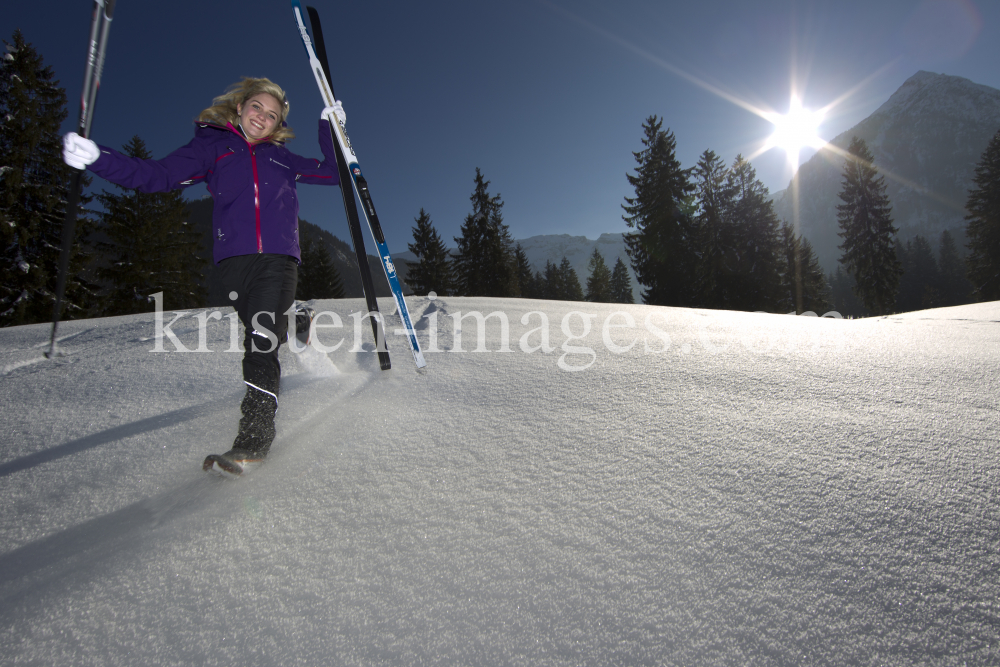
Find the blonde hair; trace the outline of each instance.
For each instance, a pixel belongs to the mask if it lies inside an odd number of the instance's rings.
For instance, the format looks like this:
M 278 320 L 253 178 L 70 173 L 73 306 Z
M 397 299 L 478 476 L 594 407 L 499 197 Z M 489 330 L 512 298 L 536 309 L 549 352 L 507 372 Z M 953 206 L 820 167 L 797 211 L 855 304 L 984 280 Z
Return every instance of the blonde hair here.
M 289 105 L 284 91 L 276 84 L 266 78 L 258 78 L 244 77 L 241 81 L 230 86 L 224 94 L 213 99 L 212 105 L 201 112 L 198 117 L 198 122 L 207 122 L 220 125 L 231 123 L 235 126 L 240 122 L 238 107 L 242 107 L 250 98 L 263 93 L 269 94 L 276 99 L 281 107 L 281 116 L 273 134 L 267 138 L 269 142 L 280 145 L 295 136 L 291 129 L 283 124 L 289 113 Z

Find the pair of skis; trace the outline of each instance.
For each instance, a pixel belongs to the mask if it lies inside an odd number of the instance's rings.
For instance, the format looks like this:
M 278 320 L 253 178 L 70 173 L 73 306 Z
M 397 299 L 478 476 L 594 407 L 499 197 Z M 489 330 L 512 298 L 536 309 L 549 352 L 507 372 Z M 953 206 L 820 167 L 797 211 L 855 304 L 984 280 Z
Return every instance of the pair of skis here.
M 95 0 L 88 46 L 88 53 L 80 105 L 77 134 L 85 138 L 89 137 L 106 51 L 108 36 L 116 0 Z M 60 356 L 57 346 L 57 330 L 64 298 L 70 257 L 75 234 L 75 226 L 84 170 L 74 170 L 67 201 L 66 216 L 63 225 L 62 242 L 54 308 L 50 347 L 45 356 L 49 358 Z
M 328 118 L 337 159 L 345 209 L 357 258 L 382 370 L 390 369 L 390 361 L 385 342 L 385 334 L 376 298 L 354 194 L 362 203 L 366 221 L 376 245 L 385 274 L 395 300 L 417 368 L 426 366 L 405 302 L 400 283 L 377 216 L 366 181 L 358 164 L 356 155 L 344 127 L 331 113 Z M 307 8 L 312 30 L 312 38 L 304 20 L 303 9 L 299 0 L 291 0 L 298 30 L 310 62 L 311 67 L 326 107 L 334 106 L 335 98 L 318 12 L 312 7 Z M 353 189 L 345 187 L 349 181 Z

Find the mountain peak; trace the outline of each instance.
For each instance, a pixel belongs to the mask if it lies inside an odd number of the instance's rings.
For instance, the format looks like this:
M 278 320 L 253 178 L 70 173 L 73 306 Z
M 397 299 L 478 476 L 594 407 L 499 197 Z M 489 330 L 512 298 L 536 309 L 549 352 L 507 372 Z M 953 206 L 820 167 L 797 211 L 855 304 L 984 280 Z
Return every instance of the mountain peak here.
M 978 116 L 982 112 L 993 118 L 1000 109 L 1000 91 L 984 85 L 977 84 L 963 77 L 935 73 L 921 70 L 909 78 L 866 121 L 887 116 L 898 117 L 904 115 L 926 116 L 930 112 L 936 120 L 948 122 L 963 121 L 971 113 Z M 853 129 L 840 137 L 850 136 Z
M 970 81 L 961 77 L 920 70 L 906 80 L 901 88 L 911 84 L 946 79 L 955 79 L 963 81 Z
M 918 70 L 910 77 L 871 115 L 829 142 L 836 147 L 845 150 L 855 136 L 864 140 L 872 151 L 875 165 L 884 176 L 900 240 L 904 242 L 919 234 L 935 244 L 944 230 L 952 231 L 958 243 L 964 242 L 965 208 L 974 168 L 990 140 L 1000 127 L 1000 91 L 961 77 Z M 780 218 L 796 223 L 804 236 L 810 240 L 824 269 L 834 271 L 840 254 L 836 207 L 842 179 L 843 158 L 834 151 L 823 150 L 800 167 L 792 182 L 798 183 L 799 199 L 798 212 L 793 209 L 792 196 L 776 197 L 775 208 Z

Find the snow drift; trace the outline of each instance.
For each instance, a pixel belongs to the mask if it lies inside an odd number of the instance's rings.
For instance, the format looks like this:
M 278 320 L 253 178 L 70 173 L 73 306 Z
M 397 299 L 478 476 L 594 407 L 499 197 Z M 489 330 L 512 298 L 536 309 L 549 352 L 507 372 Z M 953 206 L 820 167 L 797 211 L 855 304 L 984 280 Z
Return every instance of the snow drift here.
M 399 665 L 996 664 L 1000 659 L 1000 452 L 996 402 L 1000 383 L 1000 303 L 990 303 L 865 320 L 541 301 L 413 297 L 409 302 L 429 364 L 419 372 L 389 319 L 394 370 L 380 373 L 371 343 L 352 338 L 362 299 L 318 302 L 327 315 L 316 347 L 297 357 L 285 351 L 277 440 L 266 465 L 236 483 L 214 479 L 199 471 L 204 454 L 226 450 L 234 435 L 242 386 L 228 318 L 165 315 L 165 322 L 190 353 L 167 341 L 158 353 L 153 314 L 62 323 L 64 358 L 42 360 L 50 328 L 42 325 L 0 330 L 0 499 L 0 653 L 5 664 L 116 665 Z

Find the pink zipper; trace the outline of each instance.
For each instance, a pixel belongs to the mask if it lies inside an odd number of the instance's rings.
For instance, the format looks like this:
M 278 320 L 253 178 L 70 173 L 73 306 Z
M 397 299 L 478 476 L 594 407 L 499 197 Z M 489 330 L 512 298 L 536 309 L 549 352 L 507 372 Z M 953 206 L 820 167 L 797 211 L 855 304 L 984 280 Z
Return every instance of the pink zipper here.
M 261 230 L 260 209 L 258 175 L 254 147 L 250 146 L 254 181 L 255 212 L 256 216 L 256 229 L 258 249 L 258 253 L 263 253 Z
M 255 145 L 246 139 L 231 123 L 227 123 L 228 128 L 247 143 L 251 154 L 251 158 L 254 181 L 255 214 L 256 220 L 256 232 L 258 251 L 259 254 L 263 253 L 261 230 L 259 190 L 258 174 L 255 153 Z

